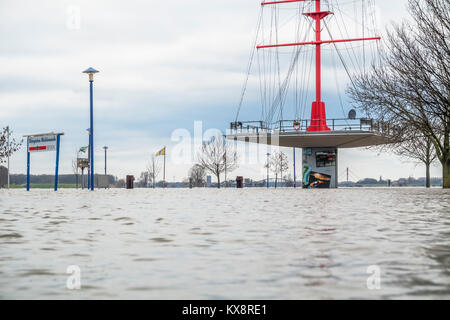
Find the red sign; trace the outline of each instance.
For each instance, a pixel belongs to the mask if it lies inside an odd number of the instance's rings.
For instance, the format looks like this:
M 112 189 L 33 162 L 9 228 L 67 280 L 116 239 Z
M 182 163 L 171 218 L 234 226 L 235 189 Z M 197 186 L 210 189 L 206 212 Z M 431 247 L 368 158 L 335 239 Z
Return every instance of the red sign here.
M 48 148 L 45 146 L 38 146 L 34 147 L 30 147 L 29 150 L 30 151 L 38 151 L 45 150 Z

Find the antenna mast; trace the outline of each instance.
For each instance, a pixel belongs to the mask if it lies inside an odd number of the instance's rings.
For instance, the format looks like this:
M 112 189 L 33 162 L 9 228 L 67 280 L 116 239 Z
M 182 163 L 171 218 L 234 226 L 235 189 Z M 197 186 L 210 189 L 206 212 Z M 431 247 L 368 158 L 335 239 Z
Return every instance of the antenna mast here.
M 326 116 L 325 103 L 321 101 L 321 45 L 330 43 L 347 42 L 373 40 L 380 40 L 380 37 L 350 39 L 332 40 L 321 40 L 321 20 L 334 12 L 327 11 L 321 11 L 321 0 L 285 0 L 281 1 L 262 2 L 261 6 L 296 2 L 311 1 L 316 1 L 315 12 L 307 13 L 303 14 L 315 20 L 315 27 L 316 41 L 307 42 L 282 44 L 263 45 L 255 47 L 258 49 L 289 46 L 312 45 L 316 45 L 316 101 L 312 102 L 311 121 L 310 126 L 308 126 L 307 131 L 330 131 L 326 122 Z

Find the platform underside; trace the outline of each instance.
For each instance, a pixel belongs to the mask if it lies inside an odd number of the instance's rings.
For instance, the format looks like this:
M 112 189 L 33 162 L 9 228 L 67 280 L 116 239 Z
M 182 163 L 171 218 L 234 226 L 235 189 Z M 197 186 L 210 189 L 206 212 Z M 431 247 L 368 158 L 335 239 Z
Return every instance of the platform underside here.
M 283 147 L 295 147 L 299 148 L 318 147 L 354 148 L 372 146 L 393 143 L 394 141 L 388 137 L 375 132 L 359 131 L 330 131 L 326 132 L 291 132 L 285 133 L 281 132 L 277 134 L 271 133 L 253 133 L 249 132 L 228 134 L 226 139 L 248 142 L 272 145 L 277 145 Z

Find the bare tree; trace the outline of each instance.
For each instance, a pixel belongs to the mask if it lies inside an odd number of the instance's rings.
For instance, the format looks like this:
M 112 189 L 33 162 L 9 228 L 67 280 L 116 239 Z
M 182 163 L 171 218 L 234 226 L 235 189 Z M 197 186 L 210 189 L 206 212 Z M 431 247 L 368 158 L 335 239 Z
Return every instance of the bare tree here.
M 283 173 L 283 171 L 287 171 L 289 167 L 288 159 L 286 154 L 282 152 L 274 152 L 270 157 L 268 165 L 267 162 L 265 166 L 266 169 L 269 165 L 269 169 L 275 174 L 275 188 L 277 187 L 278 177 L 279 173 L 282 181 Z
M 448 39 L 450 38 L 450 0 L 409 0 L 409 10 L 415 23 L 404 22 L 403 24 L 394 26 L 394 30 L 389 32 L 387 39 L 388 51 L 381 55 L 382 67 L 373 66 L 371 71 L 356 78 L 348 91 L 357 106 L 366 112 L 368 116 L 374 117 L 383 126 L 388 126 L 398 130 L 391 130 L 390 134 L 399 141 L 410 141 L 412 137 L 407 138 L 401 128 L 408 128 L 429 140 L 433 144 L 437 157 L 442 165 L 443 171 L 443 188 L 450 188 L 450 48 Z
M 77 159 L 73 159 L 75 160 L 72 160 L 72 169 L 76 179 L 75 178 L 76 182 L 76 189 L 78 189 L 78 179 L 79 169 Z
M 206 171 L 204 167 L 199 164 L 195 164 L 195 165 L 191 167 L 188 174 L 190 182 L 191 180 L 195 187 L 202 187 L 205 185 L 206 181 Z
M 151 183 L 153 188 L 155 188 L 156 180 L 157 177 L 161 170 L 161 166 L 157 159 L 155 155 L 152 155 L 151 159 L 148 165 L 147 166 L 148 177 L 149 183 Z
M 203 142 L 201 151 L 198 156 L 198 161 L 201 166 L 206 170 L 210 172 L 216 176 L 218 185 L 218 188 L 220 188 L 220 174 L 226 172 L 230 172 L 238 167 L 238 154 L 233 145 L 228 141 L 218 134 L 217 136 L 212 137 L 208 142 Z
M 405 135 L 406 137 L 399 143 L 393 145 L 392 149 L 393 153 L 402 157 L 424 164 L 426 168 L 426 187 L 430 188 L 431 184 L 430 169 L 431 165 L 437 158 L 434 146 L 431 139 L 425 136 L 419 132 L 412 130 L 404 129 Z
M 3 128 L 1 133 L 0 134 L 0 163 L 6 162 L 6 158 L 11 157 L 11 155 L 15 152 L 19 150 L 23 142 L 23 138 L 19 141 L 13 138 L 10 138 L 13 132 L 8 126 Z
M 143 171 L 145 172 L 141 172 L 138 185 L 141 187 L 148 188 L 150 179 L 149 180 L 150 173 L 147 171 Z

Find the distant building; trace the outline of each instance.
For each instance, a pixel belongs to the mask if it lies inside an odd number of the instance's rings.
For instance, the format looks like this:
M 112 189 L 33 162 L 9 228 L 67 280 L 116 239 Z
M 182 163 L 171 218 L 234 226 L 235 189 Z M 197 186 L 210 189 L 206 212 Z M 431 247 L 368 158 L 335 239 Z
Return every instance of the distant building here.
M 208 175 L 206 178 L 207 178 L 206 181 L 206 185 L 207 187 L 211 187 L 212 185 L 212 180 L 211 176 Z
M 8 169 L 6 167 L 2 166 L 0 166 L 0 188 L 2 188 L 6 186 L 7 184 Z

